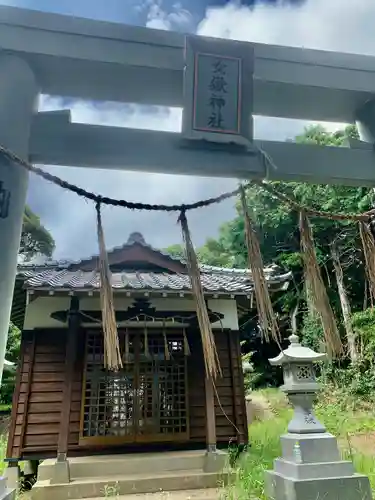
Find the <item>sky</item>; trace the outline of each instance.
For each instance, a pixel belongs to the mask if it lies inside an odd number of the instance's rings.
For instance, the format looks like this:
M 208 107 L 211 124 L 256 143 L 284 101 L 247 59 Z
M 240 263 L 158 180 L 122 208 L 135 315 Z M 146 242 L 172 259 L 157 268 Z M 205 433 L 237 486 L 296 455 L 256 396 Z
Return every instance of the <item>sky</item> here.
M 375 13 L 375 0 L 288 0 L 234 0 L 42 0 L 0 0 L 2 4 L 167 30 L 171 30 L 245 41 L 349 52 L 375 55 L 375 39 L 373 32 Z M 236 179 L 208 179 L 189 176 L 160 175 L 95 169 L 91 170 L 69 167 L 44 166 L 46 169 L 71 182 L 104 195 L 136 201 L 167 204 L 189 202 L 217 195 L 237 185 Z M 97 252 L 94 206 L 32 175 L 30 180 L 28 200 L 31 207 L 41 218 L 42 223 L 50 230 L 56 242 L 55 258 L 81 258 Z M 58 96 L 41 96 L 40 110 L 71 108 L 73 121 L 98 124 L 175 131 L 180 130 L 181 110 L 167 108 L 145 108 L 136 104 L 94 103 L 87 101 L 67 101 Z M 160 248 L 182 241 L 176 214 L 130 212 L 123 209 L 105 208 L 103 216 L 107 247 L 124 244 L 131 232 L 141 231 L 148 243 Z M 217 236 L 220 225 L 234 217 L 233 199 L 217 205 L 194 212 L 188 215 L 195 245 L 201 245 L 209 237 Z M 262 139 L 279 140 L 291 139 L 309 123 L 261 117 L 255 117 L 255 136 Z M 337 129 L 339 125 L 329 124 L 328 129 Z

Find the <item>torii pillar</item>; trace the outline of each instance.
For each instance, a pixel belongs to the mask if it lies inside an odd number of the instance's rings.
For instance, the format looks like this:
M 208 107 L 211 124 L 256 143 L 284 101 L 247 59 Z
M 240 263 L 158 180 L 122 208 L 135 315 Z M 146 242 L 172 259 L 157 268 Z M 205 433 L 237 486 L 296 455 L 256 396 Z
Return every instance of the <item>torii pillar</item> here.
M 28 172 L 21 167 L 0 157 L 0 384 L 3 370 L 12 302 L 16 274 L 18 254 L 28 182 Z M 29 141 L 30 129 L 33 115 L 37 110 L 38 89 L 34 74 L 26 62 L 16 57 L 0 53 L 0 144 L 26 159 L 28 158 Z M 6 488 L 5 482 L 0 479 L 0 499 L 13 499 L 15 492 Z M 17 474 L 18 468 L 12 468 L 8 470 Z M 9 483 L 17 483 L 16 478 Z
M 373 146 L 375 152 L 375 98 L 367 101 L 360 107 L 356 114 L 356 123 L 360 138 L 363 141 L 369 143 Z M 371 231 L 375 239 L 375 228 L 372 222 L 371 224 Z M 375 187 L 373 187 L 373 192 L 375 195 Z
M 16 275 L 17 262 L 28 183 L 28 172 L 22 167 L 0 157 L 0 385 L 3 370 L 14 287 Z M 10 149 L 24 159 L 28 158 L 30 128 L 33 116 L 37 109 L 38 88 L 34 74 L 26 62 L 16 57 L 0 53 L 0 144 Z M 18 476 L 18 467 L 8 469 L 8 488 L 2 477 L 0 481 L 0 499 L 15 499 L 15 490 L 10 487 L 17 485 L 17 478 L 11 475 Z
M 356 114 L 356 122 L 358 130 L 361 140 L 375 145 L 375 99 L 373 99 L 368 101 L 360 108 Z
M 0 383 L 2 375 L 8 331 L 16 273 L 17 261 L 28 182 L 28 172 L 23 168 L 0 157 Z M 36 102 L 38 95 L 38 90 L 34 74 L 26 62 L 16 57 L 0 53 L 0 144 L 13 151 L 24 159 L 28 159 L 29 137 L 33 114 L 37 111 Z

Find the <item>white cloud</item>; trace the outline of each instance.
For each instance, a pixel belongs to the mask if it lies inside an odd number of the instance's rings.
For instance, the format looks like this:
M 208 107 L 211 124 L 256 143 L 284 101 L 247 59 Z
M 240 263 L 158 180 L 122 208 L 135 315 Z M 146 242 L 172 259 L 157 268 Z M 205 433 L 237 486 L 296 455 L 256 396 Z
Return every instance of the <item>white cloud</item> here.
M 219 8 L 209 8 L 205 18 L 198 27 L 198 33 L 202 35 L 233 39 L 261 43 L 282 45 L 365 54 L 375 54 L 374 24 L 375 14 L 375 2 L 371 0 L 308 0 L 299 7 L 294 7 L 289 3 L 281 2 L 275 5 L 258 3 L 254 8 L 238 5 L 238 3 L 231 3 Z
M 71 105 L 64 105 L 64 99 L 42 95 L 40 103 L 40 109 L 44 111 L 48 111 L 64 109 L 70 109 L 71 113 L 72 121 L 79 123 L 84 123 L 108 126 L 119 126 L 140 129 L 159 130 L 177 132 L 181 131 L 181 119 L 182 113 L 180 109 L 155 106 L 142 106 L 134 104 L 121 104 L 112 102 L 100 103 L 92 103 L 88 101 L 77 100 Z
M 48 170 L 67 180 L 91 191 L 116 198 L 160 204 L 174 204 L 187 203 L 214 196 L 234 187 L 237 182 L 224 179 L 207 179 L 190 176 L 181 176 L 114 171 L 96 169 L 88 170 L 80 168 L 47 166 Z M 77 258 L 95 253 L 97 246 L 95 228 L 95 217 L 93 205 L 40 179 L 32 177 L 29 193 L 30 204 L 41 217 L 42 221 L 52 233 L 57 243 L 56 258 Z M 112 103 L 93 105 L 87 102 L 77 102 L 70 106 L 73 121 L 77 122 L 171 131 L 179 131 L 181 126 L 181 110 L 176 109 L 158 108 L 146 112 L 144 107 L 133 105 L 120 105 Z M 168 214 L 156 212 L 135 212 L 122 209 L 106 208 L 103 217 L 106 232 L 107 246 L 121 245 L 132 231 L 141 231 L 149 242 L 159 248 L 181 240 L 176 213 Z M 201 244 L 209 236 L 215 236 L 220 223 L 231 218 L 233 211 L 233 203 L 231 200 L 217 206 L 197 211 L 189 216 L 192 232 L 196 241 Z M 43 96 L 41 103 L 41 110 L 55 110 L 64 108 L 62 99 Z
M 237 2 L 232 2 L 223 7 L 214 7 L 207 9 L 206 16 L 200 23 L 197 29 L 199 35 L 259 43 L 288 46 L 331 51 L 375 55 L 375 41 L 373 23 L 375 16 L 375 2 L 371 0 L 308 0 L 297 8 L 288 2 L 281 1 L 276 4 L 257 3 L 252 9 Z M 279 120 L 279 124 L 283 130 L 293 130 L 295 135 L 302 129 L 301 124 L 296 121 Z M 258 130 L 275 130 L 271 123 L 277 123 L 265 117 L 257 117 Z M 343 127 L 342 123 L 323 123 L 326 129 L 333 132 Z
M 173 5 L 172 10 L 168 15 L 170 21 L 172 25 L 178 28 L 183 31 L 188 31 L 192 28 L 193 18 L 192 14 L 188 10 L 183 8 L 181 3 L 178 2 Z
M 371 0 L 309 0 L 300 8 L 260 6 L 254 9 L 232 4 L 222 8 L 210 9 L 198 29 L 198 34 L 258 42 L 375 54 L 375 38 L 373 34 L 373 21 L 375 17 L 375 2 Z M 233 187 L 237 181 L 179 176 L 148 174 L 60 167 L 49 167 L 56 174 L 87 189 L 117 198 L 154 203 L 173 203 L 188 202 L 216 195 Z M 57 241 L 56 257 L 70 257 L 77 258 L 96 252 L 95 221 L 93 207 L 75 196 L 34 178 L 31 184 L 30 201 Z M 158 108 L 150 109 L 134 105 L 120 105 L 110 103 L 95 105 L 85 102 L 76 102 L 71 107 L 73 120 L 80 122 L 174 131 L 180 128 L 181 110 Z M 111 208 L 104 211 L 107 246 L 118 245 L 124 242 L 131 231 L 140 230 L 151 244 L 159 247 L 180 241 L 179 227 L 176 223 L 177 214 L 140 213 Z M 192 213 L 190 217 L 192 233 L 196 243 L 201 244 L 209 236 L 215 236 L 219 225 L 233 216 L 233 201 L 228 201 L 219 205 Z M 303 130 L 304 123 L 289 120 L 278 120 L 260 117 L 255 120 L 256 137 L 278 140 L 291 138 Z M 144 5 L 149 11 L 149 25 L 169 30 L 172 21 L 163 10 L 160 2 L 145 0 Z M 43 97 L 42 109 L 60 109 L 63 105 L 61 100 Z M 331 124 L 329 129 L 336 129 L 339 125 Z
M 148 10 L 146 26 L 150 28 L 165 30 L 177 30 L 188 31 L 192 29 L 193 18 L 189 11 L 183 8 L 180 2 L 173 4 L 170 10 L 164 9 L 162 0 L 147 0 L 141 7 L 142 10 Z

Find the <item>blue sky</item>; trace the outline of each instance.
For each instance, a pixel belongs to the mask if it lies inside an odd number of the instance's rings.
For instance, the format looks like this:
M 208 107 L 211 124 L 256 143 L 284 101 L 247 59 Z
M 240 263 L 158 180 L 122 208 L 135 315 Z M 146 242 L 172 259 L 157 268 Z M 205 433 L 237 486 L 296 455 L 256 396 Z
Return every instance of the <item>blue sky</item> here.
M 369 54 L 375 55 L 375 39 L 374 34 L 375 0 L 262 0 L 58 0 L 0 0 L 0 4 L 5 4 L 72 15 L 170 30 L 191 31 L 201 35 L 255 42 Z M 186 176 L 153 175 L 122 171 L 91 170 L 89 176 L 86 169 L 44 166 L 49 170 L 73 183 L 108 196 L 152 203 L 184 203 L 217 195 L 237 185 L 237 180 L 204 179 Z M 95 219 L 93 207 L 74 196 L 31 176 L 28 201 L 55 238 L 57 245 L 56 258 L 79 258 L 96 252 Z M 168 108 L 145 109 L 135 104 L 102 103 L 98 106 L 86 101 L 67 100 L 57 96 L 44 96 L 41 102 L 41 110 L 70 108 L 74 121 L 107 125 L 179 131 L 182 111 Z M 107 208 L 104 214 L 107 246 L 121 245 L 132 231 L 141 231 L 149 242 L 158 248 L 179 242 L 181 238 L 175 215 L 149 214 Z M 220 225 L 234 216 L 233 201 L 228 201 L 212 208 L 191 213 L 191 226 L 194 242 L 200 246 L 207 237 L 216 236 Z M 255 134 L 259 139 L 284 140 L 293 137 L 302 131 L 306 123 L 255 116 Z M 336 129 L 338 124 L 329 126 Z
M 230 0 L 104 0 L 64 0 L 60 1 L 56 0 L 1 0 L 0 4 L 16 5 L 22 7 L 64 14 L 79 16 L 108 21 L 140 25 L 146 25 L 150 13 L 160 11 L 168 15 L 177 12 L 185 11 L 191 19 L 191 30 L 204 16 L 207 8 L 214 7 L 223 7 L 230 3 Z M 231 1 L 233 3 L 251 7 L 258 3 L 262 3 L 272 5 L 277 5 L 286 2 L 296 6 L 300 5 L 304 0 L 258 0 Z M 178 29 L 178 21 L 173 28 Z M 187 27 L 183 22 L 183 28 Z

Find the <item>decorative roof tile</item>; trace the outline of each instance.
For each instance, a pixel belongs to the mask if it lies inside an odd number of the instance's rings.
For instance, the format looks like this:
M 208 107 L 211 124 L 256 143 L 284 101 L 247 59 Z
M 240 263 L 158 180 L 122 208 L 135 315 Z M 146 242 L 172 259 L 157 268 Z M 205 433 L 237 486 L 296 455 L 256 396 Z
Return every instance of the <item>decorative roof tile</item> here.
M 25 270 L 21 273 L 25 280 L 25 287 L 31 289 L 49 288 L 54 289 L 89 290 L 99 289 L 100 285 L 99 273 L 95 271 L 76 271 L 49 269 L 41 272 Z M 112 272 L 112 285 L 114 289 L 125 290 L 183 291 L 191 291 L 189 275 L 148 272 L 125 272 Z M 241 273 L 213 273 L 201 272 L 201 279 L 203 287 L 206 292 L 217 293 L 246 294 L 252 291 L 253 284 L 247 272 Z M 290 273 L 279 275 L 267 275 L 267 282 L 271 285 L 287 286 L 291 277 Z

